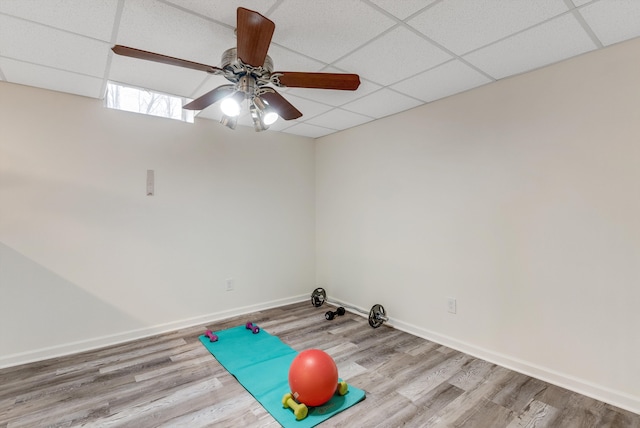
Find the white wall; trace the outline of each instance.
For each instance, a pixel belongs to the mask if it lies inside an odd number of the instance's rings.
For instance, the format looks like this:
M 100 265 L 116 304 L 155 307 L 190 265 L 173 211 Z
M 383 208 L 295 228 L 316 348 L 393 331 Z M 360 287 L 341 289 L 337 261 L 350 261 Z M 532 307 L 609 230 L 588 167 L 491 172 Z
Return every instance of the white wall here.
M 208 120 L 189 124 L 103 109 L 98 101 L 0 82 L 0 367 L 110 343 L 303 298 L 317 285 L 326 287 L 331 298 L 366 308 L 381 302 L 398 327 L 640 413 L 640 170 L 640 40 L 635 40 L 318 140 L 315 149 L 312 140 L 274 132 L 230 131 Z M 156 197 L 145 197 L 146 169 L 156 170 Z M 458 314 L 446 312 L 446 297 L 458 298 Z M 235 277 L 236 292 L 224 292 L 225 278 Z
M 397 327 L 635 411 L 640 411 L 640 152 L 640 39 L 635 40 L 506 80 L 318 140 L 316 151 L 317 284 L 326 288 L 331 299 L 369 309 L 373 303 L 382 303 Z M 447 313 L 447 297 L 457 298 L 458 314 Z
M 306 298 L 315 285 L 315 248 L 314 145 L 311 139 L 273 132 L 256 133 L 247 129 L 230 130 L 206 119 L 193 124 L 105 109 L 100 101 L 0 82 L 0 367 L 134 338 L 166 330 Z M 155 169 L 156 196 L 146 197 L 146 169 Z M 234 277 L 236 291 L 225 292 L 225 279 Z

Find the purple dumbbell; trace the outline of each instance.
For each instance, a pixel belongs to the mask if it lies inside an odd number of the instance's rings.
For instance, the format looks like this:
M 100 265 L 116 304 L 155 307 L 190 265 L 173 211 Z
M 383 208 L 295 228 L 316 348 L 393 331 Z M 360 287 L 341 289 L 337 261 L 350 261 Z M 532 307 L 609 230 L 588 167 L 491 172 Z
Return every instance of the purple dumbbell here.
M 253 334 L 256 334 L 260 332 L 260 328 L 256 325 L 255 325 L 251 322 L 249 322 L 245 324 L 246 329 L 252 330 Z
M 205 334 L 205 336 L 209 338 L 210 340 L 210 342 L 214 342 L 218 341 L 218 336 L 214 334 L 211 330 L 207 330 Z

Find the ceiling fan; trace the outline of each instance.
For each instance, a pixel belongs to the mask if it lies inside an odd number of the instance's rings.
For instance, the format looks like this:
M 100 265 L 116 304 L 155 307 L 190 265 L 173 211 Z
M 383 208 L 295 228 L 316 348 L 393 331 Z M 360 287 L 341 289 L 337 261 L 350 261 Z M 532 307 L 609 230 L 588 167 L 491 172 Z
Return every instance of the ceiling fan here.
M 237 25 L 236 29 L 237 47 L 226 50 L 222 55 L 220 67 L 203 64 L 116 44 L 112 49 L 115 54 L 193 69 L 225 77 L 230 83 L 218 87 L 183 106 L 183 108 L 193 110 L 202 110 L 219 101 L 223 112 L 222 123 L 233 130 L 236 126 L 242 102 L 247 100 L 256 131 L 263 131 L 280 117 L 286 120 L 293 120 L 303 116 L 300 112 L 271 86 L 343 90 L 356 90 L 361 82 L 357 74 L 273 71 L 273 62 L 267 54 L 275 28 L 275 23 L 259 13 L 239 6 L 237 10 Z

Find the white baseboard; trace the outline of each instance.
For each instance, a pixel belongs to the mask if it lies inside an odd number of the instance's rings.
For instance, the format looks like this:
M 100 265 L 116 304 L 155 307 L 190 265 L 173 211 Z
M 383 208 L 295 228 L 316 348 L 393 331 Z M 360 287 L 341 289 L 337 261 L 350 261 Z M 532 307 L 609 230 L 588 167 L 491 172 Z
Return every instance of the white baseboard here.
M 391 316 L 387 324 L 392 327 L 498 365 L 613 405 L 640 415 L 640 398 L 558 372 L 548 368 L 492 351 L 433 332 L 400 320 Z M 51 347 L 37 349 L 27 352 L 0 356 L 0 368 L 4 368 L 82 352 L 144 338 L 159 334 L 213 322 L 237 316 L 308 300 L 308 294 L 270 301 L 163 324 L 80 341 L 63 344 Z M 338 306 L 343 306 L 351 312 L 367 318 L 368 310 L 346 302 L 333 299 L 326 302 Z
M 640 415 L 640 397 L 613 390 L 604 386 L 595 384 L 542 366 L 470 344 L 451 337 L 439 334 L 400 320 L 394 317 L 389 317 L 388 325 L 397 329 L 484 360 L 555 385 L 610 404 Z M 366 317 L 369 311 L 347 302 L 331 299 L 326 302 L 336 306 L 342 306 L 350 312 Z
M 157 325 L 79 341 L 62 344 L 50 347 L 40 348 L 25 352 L 0 356 L 0 369 L 69 355 L 119 344 L 185 328 L 202 325 L 237 316 L 308 300 L 309 296 L 305 294 L 289 298 L 276 300 L 237 308 Z

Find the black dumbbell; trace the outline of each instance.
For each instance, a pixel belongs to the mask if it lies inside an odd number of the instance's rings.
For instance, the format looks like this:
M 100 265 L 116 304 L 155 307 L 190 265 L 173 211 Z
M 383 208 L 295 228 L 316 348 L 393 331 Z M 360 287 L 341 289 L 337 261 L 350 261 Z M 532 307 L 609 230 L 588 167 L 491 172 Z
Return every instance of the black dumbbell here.
M 344 308 L 345 307 L 338 307 L 336 312 L 329 311 L 325 313 L 325 318 L 328 320 L 332 320 L 336 317 L 334 316 L 341 316 L 345 314 L 346 312 Z

